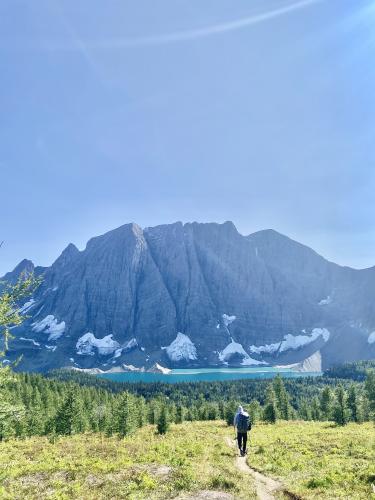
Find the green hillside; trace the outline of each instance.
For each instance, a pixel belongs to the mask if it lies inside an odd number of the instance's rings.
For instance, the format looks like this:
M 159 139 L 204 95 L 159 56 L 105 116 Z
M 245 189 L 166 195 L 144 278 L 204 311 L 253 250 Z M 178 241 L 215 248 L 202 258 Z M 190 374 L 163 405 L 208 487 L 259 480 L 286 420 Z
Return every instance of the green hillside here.
M 79 434 L 54 440 L 43 437 L 36 437 L 0 443 L 0 498 L 44 499 L 96 499 L 119 498 L 141 499 L 184 498 L 199 498 L 199 494 L 207 495 L 207 490 L 227 493 L 220 498 L 256 498 L 256 486 L 251 475 L 237 470 L 235 460 L 236 450 L 228 445 L 228 440 L 233 441 L 233 430 L 221 421 L 211 422 L 187 422 L 172 426 L 166 435 L 157 435 L 154 426 L 147 426 L 124 438 L 104 437 L 99 434 Z M 286 491 L 304 499 L 332 499 L 336 498 L 367 499 L 374 495 L 372 485 L 375 481 L 375 431 L 373 423 L 351 424 L 345 427 L 338 427 L 326 422 L 280 422 L 274 425 L 259 424 L 254 427 L 251 434 L 248 464 L 268 476 L 281 479 Z M 278 492 L 275 497 L 284 498 L 283 492 Z

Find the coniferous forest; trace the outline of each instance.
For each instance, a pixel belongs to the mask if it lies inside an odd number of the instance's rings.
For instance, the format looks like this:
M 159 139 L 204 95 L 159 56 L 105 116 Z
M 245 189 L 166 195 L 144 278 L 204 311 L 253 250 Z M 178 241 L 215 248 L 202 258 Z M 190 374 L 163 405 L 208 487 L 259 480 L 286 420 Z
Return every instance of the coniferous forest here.
M 169 422 L 180 423 L 184 421 L 225 419 L 231 425 L 238 403 L 244 404 L 250 413 L 252 421 L 264 420 L 271 423 L 277 420 L 333 420 L 340 426 L 351 421 L 360 422 L 373 420 L 375 407 L 375 373 L 370 371 L 363 382 L 327 377 L 292 379 L 283 379 L 278 375 L 271 381 L 245 380 L 225 382 L 167 384 L 162 383 L 138 384 L 119 383 L 104 381 L 94 376 L 67 371 L 60 371 L 47 375 L 13 372 L 8 368 L 2 368 L 1 375 L 0 439 L 38 435 L 68 435 L 85 432 L 100 432 L 109 436 L 115 434 L 124 436 L 148 423 L 157 424 L 162 433 L 167 431 Z

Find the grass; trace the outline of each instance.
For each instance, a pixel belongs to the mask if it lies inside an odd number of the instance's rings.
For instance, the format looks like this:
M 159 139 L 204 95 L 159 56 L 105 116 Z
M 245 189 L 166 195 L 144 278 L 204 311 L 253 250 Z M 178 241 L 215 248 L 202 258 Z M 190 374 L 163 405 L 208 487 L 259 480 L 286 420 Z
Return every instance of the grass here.
M 375 498 L 372 484 L 375 484 L 375 427 L 372 423 L 360 424 L 353 424 L 340 428 L 329 423 L 315 422 L 280 422 L 275 425 L 258 424 L 251 434 L 251 444 L 248 457 L 248 463 L 263 473 L 272 477 L 280 478 L 288 490 L 305 499 L 337 499 L 342 498 L 354 500 Z
M 188 492 L 194 493 L 204 490 L 212 490 L 230 493 L 237 499 L 256 499 L 253 481 L 250 475 L 243 474 L 236 469 L 234 460 L 235 450 L 228 447 L 224 437 L 234 434 L 223 422 L 196 422 L 170 426 L 171 430 L 164 436 L 156 435 L 154 427 L 148 426 L 123 440 L 115 438 L 103 438 L 95 433 L 62 438 L 51 444 L 47 438 L 32 438 L 20 441 L 14 440 L 0 444 L 0 499 L 96 499 L 158 499 L 177 498 Z M 342 498 L 354 500 L 375 498 L 372 487 L 375 482 L 375 426 L 369 423 L 338 428 L 329 423 L 307 422 L 280 422 L 275 425 L 256 424 L 251 432 L 248 463 L 268 476 L 281 479 L 288 491 L 304 499 L 337 499 Z
M 7 499 L 96 499 L 120 498 L 139 499 L 160 499 L 177 497 L 184 492 L 196 492 L 202 490 L 211 490 L 229 492 L 237 498 L 255 499 L 255 491 L 251 477 L 244 477 L 235 467 L 233 457 L 235 452 L 227 447 L 224 438 L 229 429 L 222 423 L 198 422 L 171 426 L 171 431 L 164 436 L 155 435 L 155 427 L 149 426 L 122 440 L 115 438 L 103 438 L 99 435 L 89 434 L 61 438 L 52 444 L 45 438 L 32 438 L 21 441 L 14 440 L 0 444 L 0 499 Z

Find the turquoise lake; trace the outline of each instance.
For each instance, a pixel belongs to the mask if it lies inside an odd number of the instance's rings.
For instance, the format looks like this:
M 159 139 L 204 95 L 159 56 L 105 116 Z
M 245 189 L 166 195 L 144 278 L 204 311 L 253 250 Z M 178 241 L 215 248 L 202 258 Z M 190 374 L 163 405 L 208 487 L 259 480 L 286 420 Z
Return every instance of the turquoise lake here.
M 212 381 L 220 381 L 246 379 L 267 379 L 275 377 L 279 373 L 282 377 L 293 378 L 300 377 L 317 376 L 322 374 L 315 372 L 300 372 L 286 368 L 264 367 L 258 368 L 216 368 L 194 369 L 174 369 L 168 374 L 140 372 L 112 373 L 98 375 L 99 377 L 118 382 L 157 382 L 170 383 L 189 382 Z

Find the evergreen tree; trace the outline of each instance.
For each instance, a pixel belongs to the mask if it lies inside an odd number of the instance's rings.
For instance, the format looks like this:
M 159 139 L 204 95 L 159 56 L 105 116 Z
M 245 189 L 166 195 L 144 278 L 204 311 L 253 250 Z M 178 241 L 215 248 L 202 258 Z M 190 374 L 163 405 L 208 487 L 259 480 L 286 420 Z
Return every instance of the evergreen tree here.
M 327 387 L 326 385 L 321 393 L 320 400 L 320 408 L 322 416 L 325 420 L 330 420 L 332 416 L 332 404 L 333 398 L 331 390 L 328 385 Z
M 279 373 L 273 380 L 273 388 L 275 396 L 276 405 L 277 405 L 278 414 L 281 419 L 288 420 L 290 416 L 290 409 L 289 396 L 285 388 L 284 383 Z
M 300 402 L 299 404 L 298 413 L 299 418 L 303 420 L 308 421 L 312 419 L 311 410 L 310 406 L 306 400 L 306 399 L 303 398 Z
M 178 424 L 182 423 L 184 420 L 184 407 L 180 405 L 178 405 L 176 410 L 175 423 Z
M 347 397 L 344 390 L 342 386 L 338 386 L 336 390 L 336 401 L 334 405 L 333 412 L 333 419 L 336 424 L 342 426 L 347 424 L 349 416 L 349 412 L 347 406 Z
M 311 404 L 311 419 L 315 421 L 319 421 L 321 419 L 320 402 L 318 398 L 319 397 L 314 397 Z
M 359 422 L 361 420 L 360 417 L 359 403 L 356 389 L 354 385 L 352 384 L 349 389 L 348 391 L 347 400 L 347 406 L 350 413 L 350 420 L 351 420 L 355 422 Z
M 250 418 L 250 420 L 252 424 L 256 423 L 260 419 L 262 410 L 259 401 L 253 399 L 248 406 L 248 411 Z
M 268 423 L 275 423 L 277 419 L 277 405 L 275 393 L 272 384 L 269 384 L 267 389 L 265 407 L 264 405 L 263 414 L 263 420 Z
M 118 433 L 120 437 L 124 437 L 134 431 L 138 423 L 137 418 L 135 403 L 134 397 L 126 391 L 119 397 L 116 405 L 114 411 L 114 419 L 115 423 L 114 427 L 116 432 Z
M 166 405 L 162 405 L 161 411 L 158 419 L 157 426 L 157 430 L 159 434 L 164 434 L 168 431 L 169 427 L 169 421 L 167 409 Z
M 70 435 L 76 432 L 81 428 L 80 421 L 81 421 L 80 406 L 78 403 L 73 389 L 69 389 L 67 394 L 61 405 L 58 409 L 55 418 L 55 429 L 57 434 L 66 435 Z

